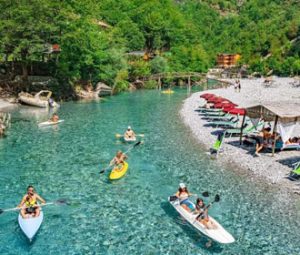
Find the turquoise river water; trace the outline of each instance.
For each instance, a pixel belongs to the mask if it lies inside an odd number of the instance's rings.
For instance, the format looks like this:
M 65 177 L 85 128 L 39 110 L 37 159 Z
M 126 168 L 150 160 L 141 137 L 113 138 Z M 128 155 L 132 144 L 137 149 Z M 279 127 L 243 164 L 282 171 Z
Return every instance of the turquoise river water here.
M 23 107 L 12 113 L 13 122 L 7 138 L 0 140 L 0 208 L 10 208 L 18 204 L 28 184 L 33 184 L 39 194 L 49 201 L 64 198 L 69 200 L 70 205 L 44 207 L 44 222 L 31 245 L 20 229 L 17 222 L 17 212 L 7 212 L 0 215 L 0 254 L 192 254 L 271 255 L 300 255 L 300 241 L 299 200 L 295 199 L 290 204 L 289 195 L 272 187 L 258 183 L 252 183 L 249 177 L 219 166 L 216 161 L 211 161 L 188 129 L 182 122 L 178 113 L 187 92 L 178 90 L 174 95 L 163 95 L 156 91 L 140 91 L 133 93 L 125 93 L 108 99 L 103 102 L 71 102 L 62 104 L 59 114 L 65 122 L 56 127 L 38 128 L 37 123 L 47 119 L 48 113 L 43 110 Z M 167 197 L 176 191 L 178 183 L 183 181 L 187 184 L 191 192 L 200 194 L 204 191 L 208 191 L 212 194 L 220 194 L 222 200 L 211 207 L 210 212 L 236 239 L 235 244 L 223 245 L 213 242 L 211 248 L 206 248 L 207 239 L 187 224 L 167 202 Z M 115 139 L 115 133 L 122 133 L 129 123 L 137 133 L 145 134 L 144 143 L 129 152 L 129 171 L 123 179 L 113 182 L 108 181 L 108 173 L 100 175 L 99 170 L 107 165 L 118 149 L 126 150 L 130 146 L 121 143 Z

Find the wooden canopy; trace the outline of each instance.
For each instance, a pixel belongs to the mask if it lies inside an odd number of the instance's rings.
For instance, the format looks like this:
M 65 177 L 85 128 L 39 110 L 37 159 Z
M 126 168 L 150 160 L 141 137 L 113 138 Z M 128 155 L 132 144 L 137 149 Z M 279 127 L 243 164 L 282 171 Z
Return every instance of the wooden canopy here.
M 273 121 L 277 118 L 276 117 L 282 121 L 287 122 L 292 122 L 299 121 L 300 119 L 300 102 L 298 103 L 284 102 L 275 102 L 277 103 L 271 102 L 273 103 L 267 103 L 259 104 L 248 107 L 245 108 L 248 116 L 251 118 L 262 118 L 266 121 Z
M 272 155 L 274 155 L 275 150 L 276 138 L 275 134 L 277 126 L 278 120 L 288 123 L 300 121 L 300 102 L 296 102 L 294 103 L 289 101 L 287 102 L 282 101 L 280 102 L 272 102 L 268 103 L 256 104 L 251 106 L 245 107 L 246 115 L 252 118 L 261 118 L 265 121 L 274 121 L 273 136 L 275 137 L 272 148 Z M 240 143 L 241 145 L 242 139 L 243 126 L 245 121 L 245 116 L 244 116 L 242 124 L 241 132 L 240 137 Z

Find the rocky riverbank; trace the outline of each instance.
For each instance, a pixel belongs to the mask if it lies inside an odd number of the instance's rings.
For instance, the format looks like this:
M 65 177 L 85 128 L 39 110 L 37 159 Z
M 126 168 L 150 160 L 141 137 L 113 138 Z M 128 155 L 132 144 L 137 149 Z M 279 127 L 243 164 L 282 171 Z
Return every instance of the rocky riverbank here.
M 216 139 L 215 131 L 219 129 L 205 126 L 207 121 L 201 118 L 195 110 L 200 106 L 204 105 L 205 100 L 199 97 L 203 93 L 210 92 L 214 94 L 228 99 L 242 107 L 255 103 L 260 102 L 296 101 L 300 102 L 300 87 L 296 87 L 292 85 L 293 79 L 287 78 L 276 78 L 271 86 L 265 86 L 264 81 L 260 79 L 251 80 L 247 79 L 241 80 L 241 91 L 236 93 L 233 86 L 225 88 L 194 93 L 189 98 L 185 100 L 180 113 L 185 124 L 190 127 L 193 133 L 200 143 L 204 145 L 208 150 L 212 146 Z M 245 171 L 250 175 L 261 179 L 270 184 L 274 184 L 286 187 L 295 193 L 299 193 L 300 187 L 297 183 L 290 181 L 285 178 L 292 169 L 292 163 L 300 160 L 300 151 L 284 151 L 277 153 L 272 157 L 271 153 L 261 153 L 261 157 L 255 157 L 253 154 L 256 149 L 252 146 L 239 145 L 239 138 L 226 138 L 223 147 L 224 151 L 219 155 L 218 160 L 220 164 L 225 164 L 237 171 L 236 166 L 241 171 Z M 300 129 L 298 133 L 300 136 Z

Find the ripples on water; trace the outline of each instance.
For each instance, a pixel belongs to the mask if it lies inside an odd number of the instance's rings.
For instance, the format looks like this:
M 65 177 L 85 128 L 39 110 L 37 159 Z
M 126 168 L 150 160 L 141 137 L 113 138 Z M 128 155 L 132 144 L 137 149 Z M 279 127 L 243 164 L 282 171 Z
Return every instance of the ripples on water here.
M 264 185 L 251 183 L 246 176 L 238 176 L 231 171 L 218 166 L 217 162 L 209 160 L 204 152 L 181 122 L 178 112 L 182 101 L 185 97 L 185 92 L 179 91 L 172 95 L 162 95 L 155 91 L 140 91 L 135 93 L 116 96 L 103 103 L 65 103 L 59 111 L 60 117 L 66 121 L 59 126 L 39 129 L 37 123 L 46 119 L 48 114 L 44 110 L 23 108 L 13 114 L 13 118 L 26 121 L 15 121 L 8 137 L 0 141 L 0 191 L 2 195 L 0 208 L 14 207 L 18 203 L 28 184 L 34 184 L 38 192 L 49 201 L 63 197 L 71 200 L 71 206 L 49 206 L 44 208 L 45 220 L 33 244 L 29 245 L 17 224 L 17 214 L 13 212 L 2 214 L 0 220 L 0 254 L 202 254 L 259 255 L 300 254 L 299 207 L 299 199 L 293 206 L 287 194 Z M 167 197 L 175 191 L 180 180 L 187 183 L 191 191 L 200 194 L 207 189 L 213 195 L 217 193 L 221 194 L 221 201 L 214 204 L 210 212 L 237 240 L 234 244 L 228 245 L 213 244 L 211 248 L 206 248 L 207 239 L 188 225 L 167 202 Z M 107 174 L 99 175 L 99 170 L 107 165 L 115 152 L 119 149 L 125 150 L 129 147 L 115 140 L 114 133 L 122 133 L 129 123 L 137 132 L 145 134 L 144 144 L 132 150 L 129 155 L 129 171 L 126 177 L 116 182 L 108 182 Z

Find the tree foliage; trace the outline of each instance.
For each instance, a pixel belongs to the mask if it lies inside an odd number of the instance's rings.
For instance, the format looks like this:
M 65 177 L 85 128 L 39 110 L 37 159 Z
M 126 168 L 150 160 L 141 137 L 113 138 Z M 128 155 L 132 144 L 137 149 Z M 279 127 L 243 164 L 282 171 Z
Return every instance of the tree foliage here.
M 45 62 L 49 67 L 49 74 L 63 80 L 76 81 L 81 80 L 102 81 L 121 90 L 125 89 L 129 81 L 158 72 L 186 71 L 203 72 L 214 65 L 217 53 L 238 53 L 242 55 L 241 64 L 248 64 L 252 70 L 265 73 L 272 69 L 275 74 L 286 75 L 300 73 L 300 14 L 299 1 L 295 0 L 286 1 L 256 0 L 162 0 L 82 0 L 66 1 L 34 0 L 0 0 L 0 55 L 3 62 L 21 63 L 24 80 L 30 71 L 31 62 Z M 126 54 L 131 51 L 144 51 L 150 55 L 157 53 L 153 59 L 147 62 L 141 56 L 131 60 Z M 59 55 L 47 54 L 47 46 L 58 43 L 62 49 Z

